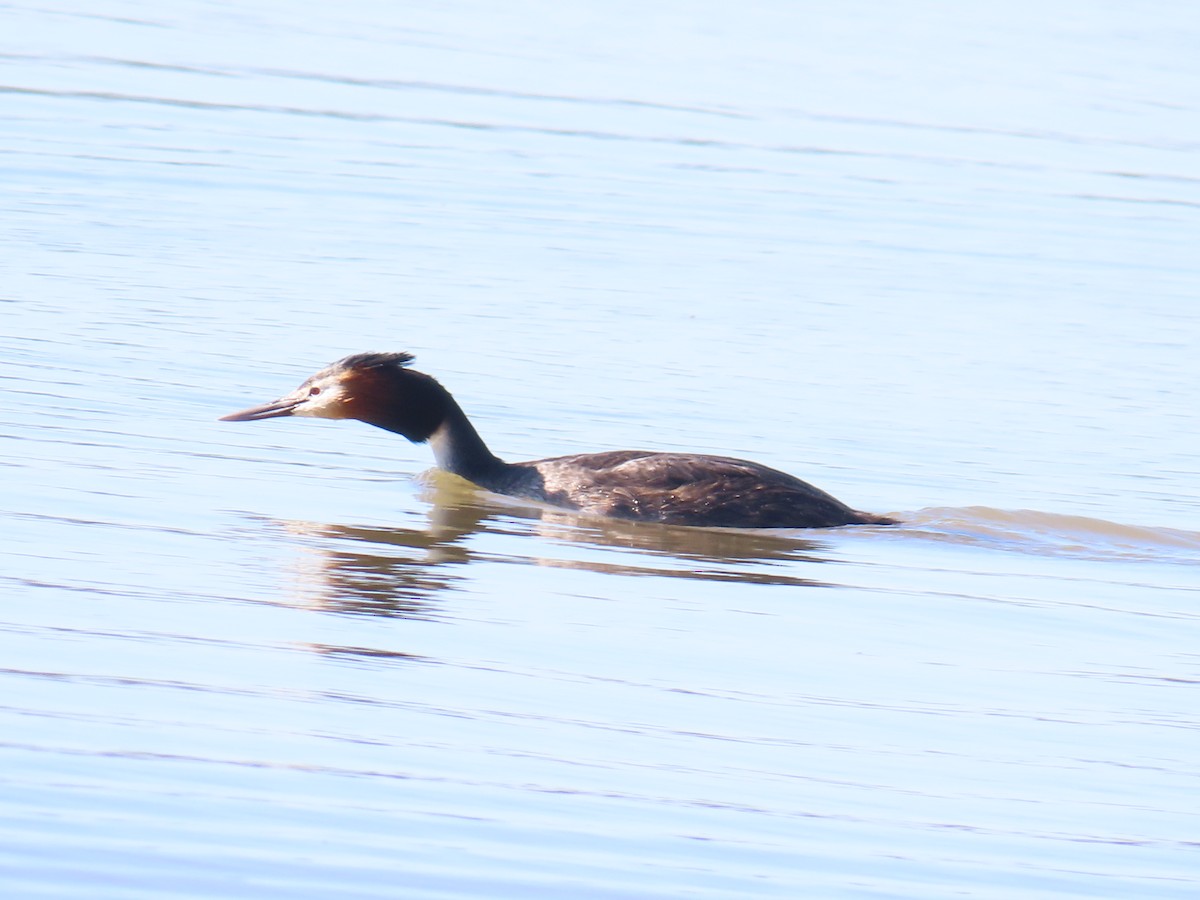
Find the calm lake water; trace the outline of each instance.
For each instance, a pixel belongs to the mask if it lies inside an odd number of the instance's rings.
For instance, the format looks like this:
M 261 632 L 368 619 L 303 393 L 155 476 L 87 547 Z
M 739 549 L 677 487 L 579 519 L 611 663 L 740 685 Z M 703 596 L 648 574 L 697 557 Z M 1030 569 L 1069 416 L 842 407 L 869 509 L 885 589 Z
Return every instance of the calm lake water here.
M 1035 897 L 1196 898 L 1200 889 L 1200 67 L 1200 7 L 1173 3 L 511 4 L 34 2 L 0 7 L 0 169 L 4 271 L 0 302 L 0 542 L 0 895 L 7 897 Z M 762 532 L 674 529 L 588 519 L 496 498 L 429 470 L 429 449 L 354 422 L 217 423 L 218 415 L 275 398 L 330 361 L 359 350 L 406 350 L 453 391 L 497 453 L 510 459 L 616 448 L 679 449 L 748 457 L 798 474 L 859 508 L 903 518 L 904 527 Z

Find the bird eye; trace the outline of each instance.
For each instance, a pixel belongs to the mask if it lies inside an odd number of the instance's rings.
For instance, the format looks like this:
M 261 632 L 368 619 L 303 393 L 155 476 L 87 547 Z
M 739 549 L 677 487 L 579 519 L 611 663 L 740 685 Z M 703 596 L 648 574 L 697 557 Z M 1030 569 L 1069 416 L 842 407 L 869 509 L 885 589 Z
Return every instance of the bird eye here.
M 311 387 L 308 393 L 309 396 L 312 397 L 319 395 L 321 393 L 321 389 L 318 387 Z

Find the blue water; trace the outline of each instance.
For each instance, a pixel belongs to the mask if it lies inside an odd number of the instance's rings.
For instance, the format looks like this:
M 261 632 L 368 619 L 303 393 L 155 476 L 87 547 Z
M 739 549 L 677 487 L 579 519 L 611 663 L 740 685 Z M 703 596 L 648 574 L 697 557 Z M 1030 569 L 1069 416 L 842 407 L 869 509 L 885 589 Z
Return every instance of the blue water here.
M 18 897 L 1195 897 L 1200 890 L 1196 767 L 1200 521 L 1197 397 L 1200 15 L 1185 6 L 886 4 L 404 6 L 66 2 L 0 7 L 0 228 L 6 250 L 0 302 L 0 895 Z M 749 533 L 665 528 L 589 519 L 493 497 L 429 470 L 429 450 L 354 422 L 217 423 L 217 416 L 280 396 L 334 358 L 367 349 L 408 350 L 454 393 L 497 453 L 511 460 L 612 448 L 680 449 L 747 457 L 796 473 L 859 508 L 902 517 L 903 528 Z

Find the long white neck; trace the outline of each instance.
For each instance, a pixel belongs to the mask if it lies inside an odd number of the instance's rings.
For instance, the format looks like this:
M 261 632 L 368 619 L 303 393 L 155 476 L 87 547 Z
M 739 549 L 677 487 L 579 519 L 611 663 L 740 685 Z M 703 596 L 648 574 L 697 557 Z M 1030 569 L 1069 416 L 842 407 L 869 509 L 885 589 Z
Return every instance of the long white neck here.
M 492 454 L 460 408 L 453 404 L 443 422 L 433 431 L 428 440 L 438 467 L 477 483 L 485 483 L 506 465 Z

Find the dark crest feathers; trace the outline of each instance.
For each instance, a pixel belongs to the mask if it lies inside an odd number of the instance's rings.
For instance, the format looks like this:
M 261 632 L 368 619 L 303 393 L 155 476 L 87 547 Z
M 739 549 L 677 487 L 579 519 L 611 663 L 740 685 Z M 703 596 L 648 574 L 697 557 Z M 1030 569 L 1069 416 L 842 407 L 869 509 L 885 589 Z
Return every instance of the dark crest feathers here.
M 408 367 L 414 360 L 414 355 L 406 352 L 364 352 L 345 357 L 336 364 L 338 368 L 348 369 L 363 368 Z

